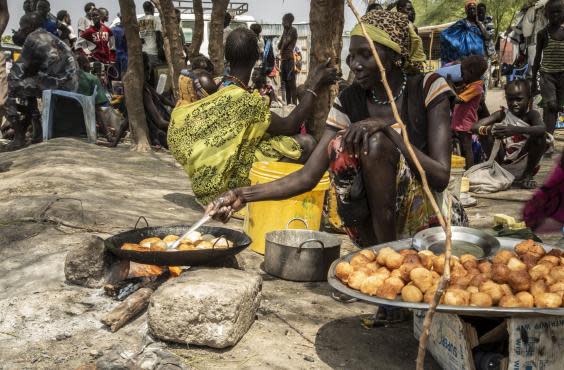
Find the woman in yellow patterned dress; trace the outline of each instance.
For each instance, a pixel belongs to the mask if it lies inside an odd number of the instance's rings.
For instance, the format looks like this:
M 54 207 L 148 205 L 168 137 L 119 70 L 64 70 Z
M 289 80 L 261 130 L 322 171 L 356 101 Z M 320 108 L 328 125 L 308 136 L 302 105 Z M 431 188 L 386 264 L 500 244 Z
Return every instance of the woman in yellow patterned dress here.
M 244 28 L 233 30 L 226 41 L 225 56 L 230 65 L 231 74 L 224 76 L 218 91 L 195 102 L 180 105 L 173 111 L 168 133 L 168 142 L 171 152 L 177 161 L 182 165 L 192 181 L 192 187 L 198 201 L 202 204 L 206 204 L 225 191 L 249 184 L 248 176 L 253 163 L 259 161 L 290 161 L 304 164 L 315 147 L 315 141 L 310 135 L 299 135 L 300 124 L 309 116 L 318 89 L 336 81 L 336 70 L 327 66 L 321 66 L 313 71 L 308 82 L 308 93 L 288 117 L 282 118 L 269 111 L 269 102 L 256 91 L 252 92 L 247 86 L 254 66 L 259 57 L 257 38 L 253 32 Z

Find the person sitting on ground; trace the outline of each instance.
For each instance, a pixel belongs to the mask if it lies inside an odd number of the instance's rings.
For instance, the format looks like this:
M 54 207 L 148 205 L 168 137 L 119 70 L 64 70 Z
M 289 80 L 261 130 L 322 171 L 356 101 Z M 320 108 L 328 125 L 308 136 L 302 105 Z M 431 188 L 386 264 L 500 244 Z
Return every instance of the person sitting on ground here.
M 269 111 L 269 106 L 257 91 L 252 93 L 248 85 L 252 71 L 259 56 L 257 38 L 253 31 L 245 28 L 237 28 L 229 35 L 225 49 L 225 56 L 231 67 L 231 75 L 224 75 L 219 91 L 194 103 L 180 106 L 173 111 L 172 118 L 168 133 L 168 142 L 172 155 L 184 168 L 192 182 L 192 188 L 200 204 L 206 204 L 226 190 L 249 184 L 248 176 L 253 162 L 260 161 L 282 161 L 305 162 L 315 147 L 315 140 L 310 136 L 299 135 L 299 125 L 311 112 L 317 91 L 335 81 L 336 69 L 325 66 L 321 66 L 310 72 L 308 95 L 296 109 L 285 119 Z
M 352 29 L 348 61 L 356 76 L 355 83 L 344 90 L 336 100 L 327 119 L 327 126 L 319 143 L 303 169 L 277 181 L 262 185 L 234 189 L 221 195 L 206 210 L 216 219 L 225 221 L 248 202 L 286 199 L 313 189 L 328 169 L 337 195 L 338 212 L 352 241 L 363 248 L 412 236 L 423 229 L 437 225 L 437 219 L 425 195 L 414 163 L 410 157 L 401 135 L 391 126 L 396 123 L 382 80 L 381 74 L 371 52 L 370 43 L 364 38 L 361 24 Z M 407 76 L 402 67 L 409 64 L 411 42 L 407 16 L 401 13 L 384 11 L 373 11 L 363 16 L 362 21 L 381 59 L 398 109 L 401 113 L 416 154 L 428 176 L 429 184 L 444 213 L 449 206 L 447 201 L 452 199 L 452 225 L 467 224 L 467 218 L 459 202 L 443 194 L 449 182 L 451 153 L 450 106 L 453 93 L 445 79 L 434 73 Z
M 85 15 L 79 19 L 77 27 L 77 32 L 80 34 L 93 25 L 90 12 L 94 9 L 96 8 L 95 4 L 91 2 L 89 2 L 84 6 Z
M 43 19 L 36 13 L 30 13 L 23 16 L 20 20 L 20 30 L 15 33 L 13 38 L 14 42 L 22 47 L 21 56 L 13 65 L 8 78 L 8 98 L 5 107 L 7 117 L 15 131 L 14 139 L 9 145 L 8 149 L 16 149 L 25 145 L 26 132 L 30 124 L 33 124 L 32 142 L 37 142 L 41 140 L 42 136 L 40 115 L 37 104 L 37 98 L 41 98 L 43 90 L 49 90 L 54 89 L 58 90 L 75 91 L 78 85 L 78 69 L 76 61 L 69 47 L 57 37 L 42 28 Z M 26 111 L 21 118 L 18 109 L 17 98 L 26 103 Z
M 67 10 L 62 10 L 57 13 L 57 18 L 58 22 L 64 26 L 64 28 L 59 28 L 59 38 L 64 42 L 72 49 L 77 38 L 71 25 L 71 20 L 70 15 Z
M 537 185 L 533 178 L 539 168 L 538 166 L 546 148 L 546 128 L 538 111 L 529 109 L 532 97 L 529 82 L 522 80 L 516 80 L 506 85 L 505 90 L 506 99 L 508 107 L 494 113 L 488 118 L 481 120 L 474 125 L 472 131 L 480 136 L 480 143 L 488 155 L 492 150 L 494 139 L 502 140 L 502 149 L 498 154 L 496 161 L 515 176 L 514 186 L 526 189 L 534 189 Z
M 564 111 L 564 4 L 564 0 L 550 0 L 545 6 L 545 13 L 549 23 L 545 28 L 538 33 L 537 40 L 537 48 L 533 68 L 533 94 L 538 94 L 537 78 L 540 70 L 540 92 L 542 96 L 544 107 L 543 111 L 544 121 L 548 133 L 553 134 L 555 129 L 556 124 L 559 111 Z
M 214 72 L 214 66 L 208 58 L 201 54 L 200 54 L 191 59 L 190 70 L 182 70 L 179 79 L 179 99 L 177 103 L 177 107 L 183 105 L 191 104 L 216 92 L 218 87 L 213 78 Z
M 162 27 L 160 17 L 155 17 L 155 7 L 151 1 L 145 1 L 143 4 L 143 8 L 145 15 L 139 19 L 140 36 L 143 42 L 142 51 L 147 54 L 152 67 L 159 65 L 165 60 L 164 47 L 164 41 L 162 33 Z
M 83 50 L 87 55 L 89 57 L 96 61 L 106 64 L 112 63 L 112 57 L 110 49 L 110 39 L 112 36 L 112 32 L 106 25 L 102 23 L 98 9 L 93 9 L 90 13 L 93 25 L 80 34 L 80 37 L 86 40 L 94 45 L 93 50 Z
M 487 62 L 482 56 L 474 55 L 464 59 L 461 64 L 461 68 L 463 83 L 458 94 L 458 101 L 454 108 L 452 116 L 452 127 L 455 136 L 460 143 L 462 154 L 466 161 L 466 170 L 474 165 L 474 157 L 472 147 L 472 127 L 478 120 L 478 112 L 484 92 L 484 84 L 481 77 L 487 68 Z

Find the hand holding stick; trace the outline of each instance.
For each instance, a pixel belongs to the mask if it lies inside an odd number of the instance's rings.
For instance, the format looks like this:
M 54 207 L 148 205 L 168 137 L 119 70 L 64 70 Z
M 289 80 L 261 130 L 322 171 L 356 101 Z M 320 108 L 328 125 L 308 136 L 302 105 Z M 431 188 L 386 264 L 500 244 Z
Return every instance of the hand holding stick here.
M 439 286 L 425 318 L 423 331 L 420 338 L 418 355 L 417 360 L 417 369 L 422 370 L 430 327 L 435 310 L 449 284 L 450 278 L 451 240 L 450 214 L 451 212 L 449 207 L 448 221 L 445 219 L 437 203 L 429 186 L 425 171 L 421 165 L 417 157 L 409 140 L 406 127 L 402 120 L 395 102 L 393 94 L 388 82 L 385 69 L 371 39 L 368 34 L 364 25 L 361 21 L 361 17 L 351 0 L 347 0 L 347 4 L 354 14 L 362 29 L 364 35 L 370 45 L 371 51 L 380 71 L 384 87 L 389 100 L 391 104 L 392 112 L 397 123 L 393 126 L 399 126 L 402 132 L 402 136 L 409 155 L 416 167 L 421 179 L 423 189 L 446 235 L 445 252 L 445 269 L 440 281 Z

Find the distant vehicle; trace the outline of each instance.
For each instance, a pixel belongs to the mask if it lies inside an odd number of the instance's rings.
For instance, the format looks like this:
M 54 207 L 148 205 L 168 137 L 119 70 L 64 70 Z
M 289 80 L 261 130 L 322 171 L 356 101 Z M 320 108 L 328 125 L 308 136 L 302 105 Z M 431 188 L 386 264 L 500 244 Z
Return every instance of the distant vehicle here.
M 181 17 L 182 28 L 184 33 L 185 40 L 188 45 L 192 43 L 192 41 L 195 25 L 195 14 L 182 14 Z M 250 25 L 256 23 L 255 17 L 248 15 L 236 15 L 231 22 L 230 27 L 232 29 L 240 28 L 241 27 L 250 28 Z M 210 28 L 211 14 L 204 14 L 204 35 L 202 44 L 200 49 L 200 53 L 208 57 L 208 51 Z
M 191 45 L 195 26 L 195 14 L 181 14 L 181 22 L 186 44 Z M 250 28 L 251 24 L 256 23 L 255 17 L 248 15 L 236 15 L 232 20 L 230 26 L 231 29 L 242 27 Z M 208 57 L 208 51 L 210 28 L 211 14 L 204 14 L 204 35 L 202 44 L 200 49 L 200 53 Z M 138 14 L 137 17 L 139 19 L 145 15 L 143 14 Z M 157 12 L 154 16 L 158 16 Z

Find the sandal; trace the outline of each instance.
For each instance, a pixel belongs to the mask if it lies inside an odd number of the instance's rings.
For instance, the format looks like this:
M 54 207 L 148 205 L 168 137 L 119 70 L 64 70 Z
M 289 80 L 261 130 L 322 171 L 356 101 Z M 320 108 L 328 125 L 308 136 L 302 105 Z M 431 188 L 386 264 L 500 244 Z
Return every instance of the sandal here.
M 522 189 L 531 190 L 535 189 L 539 186 L 538 185 L 535 180 L 531 177 L 528 176 L 521 179 L 517 180 L 514 181 L 512 187 Z

